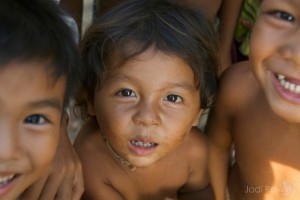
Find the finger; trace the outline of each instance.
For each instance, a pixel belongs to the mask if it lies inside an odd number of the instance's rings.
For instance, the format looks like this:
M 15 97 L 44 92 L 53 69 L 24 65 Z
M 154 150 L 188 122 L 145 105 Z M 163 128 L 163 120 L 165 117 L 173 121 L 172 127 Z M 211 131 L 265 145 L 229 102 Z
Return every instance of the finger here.
M 73 180 L 74 179 L 70 177 L 66 177 L 68 178 L 65 178 L 62 184 L 57 192 L 55 199 L 56 200 L 73 200 L 72 197 Z
M 42 177 L 33 184 L 22 193 L 21 198 L 23 200 L 37 200 L 39 197 L 43 189 L 43 187 L 47 180 L 48 175 Z
M 72 198 L 75 200 L 80 200 L 84 191 L 84 181 L 82 169 L 82 166 L 80 165 L 79 171 L 77 172 L 74 182 L 73 186 L 74 185 L 73 189 Z
M 45 185 L 44 183 L 44 187 L 40 195 L 39 200 L 50 200 L 55 199 L 55 197 L 57 193 L 58 189 L 60 186 L 63 180 L 63 177 L 59 175 L 52 175 L 50 176 L 49 176 L 47 181 Z M 63 168 L 62 170 L 64 170 Z

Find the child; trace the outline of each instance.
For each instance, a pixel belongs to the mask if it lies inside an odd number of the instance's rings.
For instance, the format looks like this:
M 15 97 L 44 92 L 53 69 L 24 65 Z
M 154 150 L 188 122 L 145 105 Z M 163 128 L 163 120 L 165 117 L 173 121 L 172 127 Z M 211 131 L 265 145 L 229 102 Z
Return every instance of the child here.
M 225 199 L 225 191 L 227 186 L 230 199 L 235 200 L 248 199 L 281 200 L 285 199 L 292 200 L 298 200 L 300 195 L 300 159 L 296 156 L 300 149 L 300 95 L 300 66 L 300 22 L 300 0 L 262 0 L 260 7 L 260 12 L 253 30 L 250 46 L 250 61 L 240 63 L 229 68 L 225 73 L 220 84 L 220 89 L 216 104 L 208 123 L 207 130 L 209 137 L 210 150 L 209 165 L 211 180 L 215 193 L 216 199 Z M 227 174 L 229 162 L 228 155 L 232 142 L 235 144 L 236 162 L 232 168 L 229 177 Z
M 207 145 L 205 137 L 196 127 L 201 111 L 211 105 L 216 88 L 216 77 L 218 62 L 216 44 L 216 39 L 213 28 L 209 21 L 199 13 L 171 4 L 166 1 L 135 0 L 126 2 L 107 13 L 91 25 L 85 34 L 81 47 L 81 52 L 85 68 L 83 87 L 82 93 L 76 98 L 83 114 L 89 117 L 76 138 L 74 146 L 83 164 L 83 168 L 85 184 L 85 198 L 90 199 L 127 199 L 131 200 L 140 199 L 199 199 L 208 185 L 207 160 Z
M 61 129 L 66 126 L 62 118 L 64 109 L 68 104 L 73 86 L 76 82 L 77 50 L 68 27 L 63 21 L 58 7 L 53 1 L 39 0 L 1 0 L 0 5 L 0 98 L 1 105 L 0 113 L 0 200 L 15 200 L 26 190 L 49 171 L 58 145 Z M 57 197 L 65 199 L 61 196 Z

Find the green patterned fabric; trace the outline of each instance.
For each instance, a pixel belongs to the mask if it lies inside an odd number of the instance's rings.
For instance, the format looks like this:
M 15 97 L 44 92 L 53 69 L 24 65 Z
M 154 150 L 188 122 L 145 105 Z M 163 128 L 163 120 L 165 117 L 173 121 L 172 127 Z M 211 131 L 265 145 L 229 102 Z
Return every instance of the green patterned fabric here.
M 240 43 L 239 50 L 242 55 L 247 56 L 249 55 L 249 42 L 251 34 L 251 31 L 257 17 L 261 0 L 244 0 L 244 1 L 237 24 L 235 32 L 235 40 Z

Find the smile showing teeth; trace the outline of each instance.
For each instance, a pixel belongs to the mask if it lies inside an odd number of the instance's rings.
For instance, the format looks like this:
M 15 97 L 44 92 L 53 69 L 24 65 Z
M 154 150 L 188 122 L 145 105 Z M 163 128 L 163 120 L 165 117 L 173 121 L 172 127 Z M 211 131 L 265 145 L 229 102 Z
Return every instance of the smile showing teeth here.
M 293 83 L 292 83 L 287 80 L 286 80 L 284 75 L 279 74 L 278 73 L 277 78 L 282 86 L 287 90 L 289 90 L 291 92 L 298 94 L 300 94 L 300 85 Z
M 135 146 L 142 147 L 151 147 L 155 146 L 155 143 L 150 143 L 152 142 L 146 143 L 144 143 L 140 141 L 134 140 L 132 140 L 131 143 L 132 144 Z
M 4 177 L 0 177 L 0 187 L 4 186 L 5 185 L 11 181 L 15 176 L 14 174 L 12 175 L 11 175 Z

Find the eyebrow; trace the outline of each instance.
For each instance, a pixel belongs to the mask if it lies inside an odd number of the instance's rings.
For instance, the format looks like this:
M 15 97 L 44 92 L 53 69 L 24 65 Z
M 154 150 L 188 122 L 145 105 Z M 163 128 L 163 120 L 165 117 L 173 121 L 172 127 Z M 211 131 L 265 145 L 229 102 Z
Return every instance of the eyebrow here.
M 48 99 L 44 99 L 36 101 L 31 102 L 29 103 L 29 107 L 40 108 L 46 107 L 50 107 L 55 109 L 59 111 L 61 111 L 62 107 L 62 104 L 60 99 L 58 98 L 52 98 Z
M 187 83 L 183 83 L 185 82 L 181 83 L 169 83 L 170 87 L 179 87 L 187 90 L 194 91 L 195 89 L 195 87 Z
M 178 83 L 171 82 L 167 83 L 169 87 L 179 87 L 190 91 L 194 91 L 195 89 L 195 87 L 194 86 L 190 84 L 185 82 L 179 83 Z M 116 74 L 112 76 L 111 75 L 111 80 L 115 81 L 117 80 L 126 82 L 132 80 L 131 78 L 125 75 L 121 74 Z

